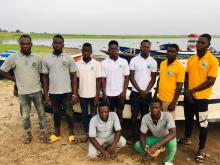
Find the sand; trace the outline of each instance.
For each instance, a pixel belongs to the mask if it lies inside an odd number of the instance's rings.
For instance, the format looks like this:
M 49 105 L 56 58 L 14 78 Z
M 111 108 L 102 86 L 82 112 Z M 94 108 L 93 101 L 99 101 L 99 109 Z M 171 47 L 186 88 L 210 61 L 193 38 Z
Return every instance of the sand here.
M 43 144 L 39 143 L 38 136 L 39 133 L 38 128 L 38 119 L 34 108 L 32 108 L 31 118 L 33 139 L 30 145 L 26 145 L 22 143 L 23 137 L 23 132 L 19 106 L 17 98 L 13 96 L 13 84 L 8 81 L 0 81 L 0 164 L 19 165 L 40 165 L 48 164 L 51 165 L 57 165 L 64 164 L 62 165 L 78 164 L 82 165 L 95 164 L 120 164 L 129 165 L 133 164 L 135 165 L 146 164 L 144 165 L 153 164 L 151 165 L 161 164 L 164 157 L 164 153 L 156 160 L 151 160 L 147 158 L 144 158 L 140 155 L 134 152 L 132 146 L 127 146 L 120 151 L 119 151 L 117 159 L 113 161 L 109 160 L 109 161 L 100 160 L 92 161 L 87 158 L 87 153 L 88 143 L 81 143 L 74 145 L 69 145 L 67 139 L 67 126 L 65 122 L 62 123 L 62 139 L 59 141 L 52 144 Z M 203 164 L 220 164 L 220 124 L 218 123 L 211 123 L 210 126 L 206 152 L 212 157 Z M 198 145 L 198 128 L 196 127 L 193 133 L 193 144 L 189 146 L 184 146 L 178 147 L 174 163 L 179 165 L 192 164 L 196 164 L 193 159 Z M 77 136 L 83 135 L 82 129 L 82 125 L 79 118 L 75 124 L 75 132 Z M 48 135 L 53 131 L 52 114 L 47 114 L 48 127 L 47 129 Z M 177 128 L 178 136 L 182 136 L 184 132 L 184 127 L 182 123 L 178 123 Z

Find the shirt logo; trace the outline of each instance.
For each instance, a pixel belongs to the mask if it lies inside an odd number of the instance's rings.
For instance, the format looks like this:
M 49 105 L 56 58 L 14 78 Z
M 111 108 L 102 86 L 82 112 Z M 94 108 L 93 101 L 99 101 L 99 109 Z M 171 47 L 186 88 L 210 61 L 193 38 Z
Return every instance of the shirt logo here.
M 151 65 L 150 64 L 146 66 L 148 67 L 146 68 L 151 69 Z
M 62 64 L 65 65 L 68 63 L 65 61 L 63 61 Z
M 172 71 L 170 70 L 168 70 L 167 74 L 168 76 L 172 75 Z
M 94 70 L 94 67 L 92 65 L 91 70 Z
M 119 68 L 122 68 L 122 65 L 120 63 Z
M 208 66 L 208 63 L 205 61 L 202 62 L 202 67 L 205 68 L 209 67 Z
M 33 62 L 32 65 L 34 67 L 36 67 L 37 63 L 36 65 L 36 62 Z

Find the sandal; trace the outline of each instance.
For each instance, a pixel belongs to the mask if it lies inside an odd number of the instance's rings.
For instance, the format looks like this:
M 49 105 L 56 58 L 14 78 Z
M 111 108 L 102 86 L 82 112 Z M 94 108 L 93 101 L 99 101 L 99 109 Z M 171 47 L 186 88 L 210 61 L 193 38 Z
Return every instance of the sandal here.
M 191 145 L 192 142 L 190 142 L 192 141 L 185 138 L 182 139 L 177 139 L 177 144 L 178 144 L 182 145 L 180 144 L 187 145 Z
M 40 134 L 40 142 L 43 143 L 47 143 L 47 137 L 45 132 L 43 130 Z
M 195 159 L 195 161 L 199 163 L 203 163 L 205 160 L 205 154 L 201 154 L 197 153 Z
M 76 140 L 74 135 L 70 135 L 68 138 L 70 144 L 75 144 L 79 141 Z
M 62 138 L 59 136 L 57 136 L 53 134 L 53 135 L 50 136 L 48 140 L 49 143 L 52 143 Z
M 27 132 L 24 138 L 23 143 L 26 144 L 30 144 L 32 139 L 32 136 L 30 132 Z

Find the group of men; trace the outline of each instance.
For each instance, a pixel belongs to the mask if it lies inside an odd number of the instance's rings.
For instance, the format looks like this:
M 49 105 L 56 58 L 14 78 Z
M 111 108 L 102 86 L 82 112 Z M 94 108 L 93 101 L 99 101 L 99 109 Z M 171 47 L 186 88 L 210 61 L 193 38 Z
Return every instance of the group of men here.
M 130 96 L 131 104 L 131 119 L 132 137 L 128 141 L 133 144 L 136 151 L 146 156 L 154 157 L 165 150 L 167 150 L 167 154 L 165 164 L 172 164 L 176 151 L 177 145 L 175 119 L 175 108 L 184 83 L 185 138 L 177 140 L 181 144 L 191 144 L 190 138 L 192 133 L 194 114 L 196 117 L 200 127 L 199 144 L 199 149 L 195 158 L 198 162 L 203 162 L 205 158 L 204 150 L 207 137 L 208 120 L 207 122 L 208 102 L 218 71 L 218 60 L 210 53 L 209 49 L 211 38 L 210 34 L 204 34 L 199 37 L 196 45 L 197 53 L 189 58 L 186 69 L 183 66 L 177 59 L 179 49 L 178 45 L 174 44 L 170 45 L 167 51 L 167 59 L 160 64 L 160 72 L 156 90 L 152 97 L 152 90 L 155 84 L 158 70 L 158 65 L 156 60 L 149 55 L 151 44 L 149 40 L 143 40 L 140 45 L 141 53 L 131 59 L 130 64 L 124 59 L 118 56 L 119 46 L 118 42 L 114 40 L 110 41 L 108 45 L 108 51 L 109 57 L 101 62 L 96 61 L 92 56 L 92 46 L 89 42 L 82 45 L 82 58 L 76 62 L 70 56 L 63 53 L 64 39 L 60 34 L 53 37 L 53 52 L 49 55 L 42 58 L 31 53 L 32 43 L 30 35 L 22 35 L 19 40 L 21 51 L 16 54 L 8 57 L 0 69 L 0 75 L 15 82 L 18 89 L 18 95 L 21 115 L 23 119 L 23 127 L 25 131 L 24 143 L 28 144 L 32 140 L 30 120 L 31 104 L 33 102 L 39 117 L 40 133 L 40 140 L 43 144 L 47 142 L 52 143 L 61 138 L 60 128 L 62 115 L 64 111 L 68 124 L 69 131 L 68 140 L 70 144 L 77 144 L 77 139 L 74 133 L 73 105 L 79 101 L 82 112 L 82 121 L 85 133 L 89 138 L 90 142 L 88 152 L 90 158 L 100 157 L 116 159 L 116 149 L 126 146 L 126 139 L 121 135 L 121 131 L 123 123 L 123 112 L 129 80 L 132 84 L 132 91 Z M 55 132 L 48 139 L 45 132 L 46 126 L 46 119 L 43 100 L 53 108 Z M 138 117 L 139 113 L 141 117 L 141 125 L 138 124 Z M 91 120 L 89 120 L 88 107 L 90 107 Z M 7 72 L 14 69 L 14 76 Z M 100 91 L 102 91 L 102 101 L 99 100 L 100 96 Z

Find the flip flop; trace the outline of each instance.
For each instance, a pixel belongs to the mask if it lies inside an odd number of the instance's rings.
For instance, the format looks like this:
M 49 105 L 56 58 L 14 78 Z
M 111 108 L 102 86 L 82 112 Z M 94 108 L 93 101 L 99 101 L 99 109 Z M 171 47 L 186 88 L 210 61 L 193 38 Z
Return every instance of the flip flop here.
M 74 135 L 69 135 L 71 136 L 68 136 L 69 143 L 71 144 L 75 144 L 79 141 L 76 140 Z
M 186 145 L 191 145 L 192 141 L 191 143 L 191 140 L 187 140 L 184 138 L 182 139 L 177 139 L 177 144 L 179 144 L 183 145 L 181 144 Z
M 48 140 L 49 143 L 52 143 L 62 138 L 59 136 L 57 136 L 53 134 L 53 135 L 50 136 Z

